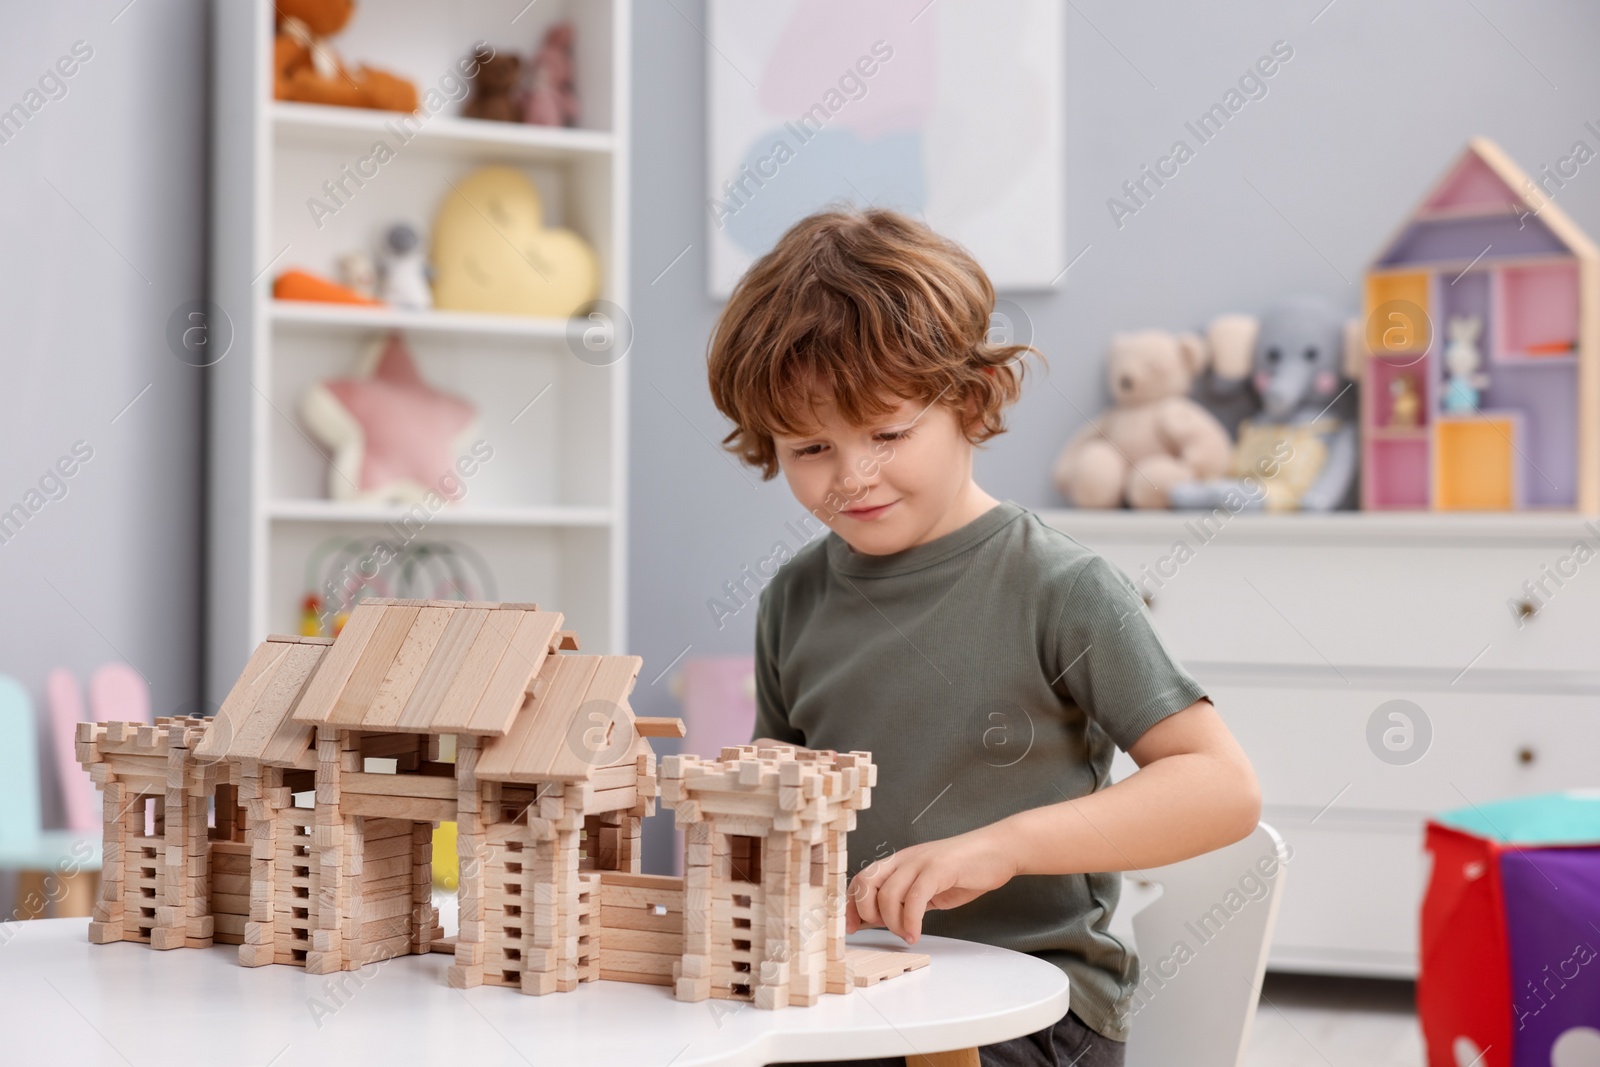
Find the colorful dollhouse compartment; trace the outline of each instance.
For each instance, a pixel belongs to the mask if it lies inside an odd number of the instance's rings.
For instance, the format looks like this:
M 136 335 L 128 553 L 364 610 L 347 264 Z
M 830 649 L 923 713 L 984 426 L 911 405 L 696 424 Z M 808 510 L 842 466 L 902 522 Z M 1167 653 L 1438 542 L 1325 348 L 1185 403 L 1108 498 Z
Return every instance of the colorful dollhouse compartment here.
M 1434 507 L 1439 510 L 1498 511 L 1521 507 L 1521 468 L 1523 417 L 1519 411 L 1487 411 L 1465 415 L 1440 414 L 1436 417 L 1433 462 Z

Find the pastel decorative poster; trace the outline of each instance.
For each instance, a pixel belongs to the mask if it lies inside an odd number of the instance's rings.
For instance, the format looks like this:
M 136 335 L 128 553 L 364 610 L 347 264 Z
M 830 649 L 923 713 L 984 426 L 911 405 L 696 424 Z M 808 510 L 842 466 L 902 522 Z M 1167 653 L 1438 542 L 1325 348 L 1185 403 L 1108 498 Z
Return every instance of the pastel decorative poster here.
M 710 109 L 707 211 L 710 292 L 725 299 L 743 272 L 797 220 L 833 202 L 891 207 L 919 218 L 972 251 L 999 290 L 1048 289 L 1067 265 L 1063 220 L 1063 7 L 1053 0 L 769 0 L 707 0 L 710 46 L 707 51 Z

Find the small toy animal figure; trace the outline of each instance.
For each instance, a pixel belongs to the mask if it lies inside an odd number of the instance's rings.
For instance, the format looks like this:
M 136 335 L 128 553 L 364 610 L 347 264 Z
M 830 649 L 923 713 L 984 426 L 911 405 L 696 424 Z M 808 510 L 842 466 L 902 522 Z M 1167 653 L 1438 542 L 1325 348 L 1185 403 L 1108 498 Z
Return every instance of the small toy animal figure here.
M 371 255 L 364 251 L 358 249 L 343 256 L 338 260 L 338 272 L 340 282 L 352 291 L 372 300 L 377 297 L 378 285 L 377 268 Z
M 563 21 L 550 26 L 542 44 L 532 58 L 531 86 L 523 101 L 523 121 L 533 124 L 570 127 L 578 124 L 579 105 L 575 83 L 575 66 L 573 56 L 574 31 L 571 22 Z
M 516 92 L 522 71 L 522 63 L 518 56 L 510 53 L 497 53 L 481 44 L 473 56 L 477 61 L 477 71 L 473 79 L 472 94 L 467 101 L 462 112 L 465 117 L 496 121 L 522 122 L 522 109 L 516 98 Z
M 1403 375 L 1397 377 L 1390 383 L 1391 403 L 1388 426 L 1392 428 L 1413 428 L 1417 426 L 1420 409 L 1420 399 L 1413 377 Z
M 1449 337 L 1444 356 L 1448 373 L 1443 407 L 1450 412 L 1468 412 L 1478 410 L 1482 391 L 1489 383 L 1488 376 L 1480 372 L 1482 357 L 1476 343 L 1482 329 L 1482 321 L 1478 315 L 1465 316 L 1451 316 L 1447 325 Z
M 382 300 L 394 307 L 417 309 L 427 309 L 433 307 L 433 297 L 428 278 L 428 268 L 416 229 L 407 224 L 401 223 L 390 227 L 385 236 L 385 246 L 382 258 L 382 283 L 380 294 Z

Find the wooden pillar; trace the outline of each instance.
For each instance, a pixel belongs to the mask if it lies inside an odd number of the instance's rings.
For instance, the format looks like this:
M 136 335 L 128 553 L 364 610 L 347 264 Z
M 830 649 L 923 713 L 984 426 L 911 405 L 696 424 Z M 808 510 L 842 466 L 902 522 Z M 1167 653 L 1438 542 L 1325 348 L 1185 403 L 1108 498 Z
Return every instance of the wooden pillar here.
M 278 813 L 288 800 L 282 781 L 282 770 L 262 766 L 258 760 L 244 760 L 240 766 L 239 796 L 247 812 L 246 840 L 250 847 L 250 909 L 244 932 L 244 943 L 240 946 L 239 959 L 242 966 L 260 966 L 274 962 L 276 947 Z
M 764 907 L 761 939 L 752 939 L 752 950 L 761 945 L 760 958 L 752 958 L 751 976 L 754 1005 L 759 1008 L 773 1009 L 787 1006 L 794 958 L 799 948 L 795 913 L 800 899 L 796 879 L 801 866 L 795 856 L 797 844 L 793 832 L 774 830 L 763 840 L 762 873 Z
M 458 894 L 458 933 L 454 964 L 447 971 L 447 981 L 451 988 L 470 988 L 482 984 L 485 943 L 483 915 L 486 866 L 488 857 L 486 816 L 492 822 L 499 813 L 491 809 L 485 814 L 476 771 L 481 742 L 476 736 L 462 734 L 456 739 L 456 770 L 458 785 L 457 821 L 457 848 L 459 861 Z
M 578 986 L 579 932 L 580 901 L 579 867 L 581 820 L 579 815 L 578 825 L 557 829 L 556 838 L 554 884 L 555 906 L 556 990 L 563 992 L 573 991 Z
M 95 904 L 89 929 L 89 941 L 95 945 L 121 941 L 124 935 L 124 901 L 125 877 L 124 850 L 126 846 L 128 805 L 127 787 L 119 780 L 107 776 L 102 786 L 103 820 L 103 838 L 100 898 Z
M 685 827 L 685 869 L 683 915 L 684 929 L 682 957 L 675 969 L 674 993 L 677 999 L 687 1001 L 705 1000 L 710 997 L 713 956 L 712 946 L 713 842 L 715 834 L 713 825 L 704 818 L 693 801 L 687 801 L 688 808 L 678 806 L 680 826 L 686 809 L 694 820 Z
M 309 974 L 328 974 L 360 966 L 354 958 L 359 949 L 362 911 L 360 888 L 361 845 L 360 824 L 355 817 L 343 816 L 340 803 L 340 783 L 343 770 L 358 770 L 361 765 L 359 740 L 353 731 L 329 726 L 318 726 L 315 810 L 312 837 L 312 858 L 319 876 L 319 890 L 312 901 L 310 943 L 305 965 Z
M 841 827 L 842 817 L 829 825 L 825 832 L 827 866 L 824 874 L 826 930 L 825 990 L 830 993 L 849 993 L 854 987 L 848 975 L 845 964 L 845 933 L 848 896 L 848 876 L 846 854 L 846 831 Z
M 415 822 L 413 826 L 412 851 L 412 894 L 410 928 L 412 954 L 424 954 L 430 951 L 435 932 L 435 913 L 431 902 L 433 874 L 432 867 L 432 836 L 434 824 L 430 822 Z

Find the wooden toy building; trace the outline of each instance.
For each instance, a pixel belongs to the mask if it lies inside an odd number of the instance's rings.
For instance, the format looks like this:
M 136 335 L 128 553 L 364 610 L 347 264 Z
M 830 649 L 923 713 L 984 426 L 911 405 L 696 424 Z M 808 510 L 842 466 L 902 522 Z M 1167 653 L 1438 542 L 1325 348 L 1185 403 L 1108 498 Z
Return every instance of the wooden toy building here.
M 637 656 L 582 655 L 561 614 L 528 604 L 370 599 L 357 605 L 337 639 L 271 636 L 259 645 L 215 717 L 79 725 L 78 757 L 104 791 L 104 875 L 89 934 L 93 942 L 138 941 L 159 949 L 238 943 L 241 965 L 288 964 L 327 974 L 410 953 L 453 952 L 450 985 L 497 984 L 540 995 L 600 978 L 668 985 L 679 999 L 745 999 L 767 1008 L 806 1003 L 924 965 L 927 955 L 845 948 L 846 835 L 869 800 L 876 769 L 867 753 L 811 753 L 785 746 L 725 748 L 718 760 L 669 755 L 658 770 L 648 737 L 682 735 L 681 720 L 636 718 L 627 702 L 642 662 Z M 458 823 L 460 933 L 443 940 L 431 900 L 433 826 L 448 819 Z M 685 877 L 640 874 L 640 829 L 660 795 L 670 803 L 686 838 Z M 455 762 L 440 760 L 446 738 L 454 738 Z
M 1375 260 L 1367 275 L 1365 294 L 1368 357 L 1361 387 L 1364 509 L 1502 510 L 1523 507 L 1600 511 L 1600 251 L 1551 199 L 1562 179 L 1548 171 L 1538 185 L 1492 142 L 1475 137 Z

